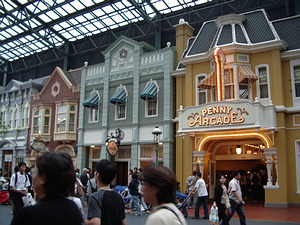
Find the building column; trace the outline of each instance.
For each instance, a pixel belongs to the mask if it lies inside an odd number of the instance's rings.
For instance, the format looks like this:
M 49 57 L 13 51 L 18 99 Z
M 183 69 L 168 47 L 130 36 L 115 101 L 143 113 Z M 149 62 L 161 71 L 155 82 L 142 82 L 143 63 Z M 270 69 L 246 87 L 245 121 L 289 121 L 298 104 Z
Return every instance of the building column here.
M 275 148 L 265 148 L 264 150 L 266 157 L 267 172 L 268 176 L 268 181 L 266 186 L 264 187 L 266 188 L 274 186 L 278 186 L 278 179 L 277 160 L 277 149 Z M 275 181 L 275 183 L 273 186 L 273 176 L 275 176 L 275 173 L 277 177 Z M 275 169 L 273 169 L 273 164 L 275 167 Z

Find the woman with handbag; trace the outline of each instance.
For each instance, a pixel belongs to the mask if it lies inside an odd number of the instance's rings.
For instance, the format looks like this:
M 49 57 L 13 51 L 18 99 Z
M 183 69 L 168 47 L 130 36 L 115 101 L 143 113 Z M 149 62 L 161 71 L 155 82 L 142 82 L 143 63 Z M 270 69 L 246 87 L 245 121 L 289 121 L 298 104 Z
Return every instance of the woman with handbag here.
M 225 178 L 224 174 L 220 174 L 217 179 L 218 181 L 218 183 L 215 188 L 214 202 L 215 202 L 218 208 L 219 221 L 223 220 L 226 216 L 226 209 L 231 207 L 230 206 L 228 195 L 228 191 L 226 185 L 225 187 L 226 180 L 226 176 Z

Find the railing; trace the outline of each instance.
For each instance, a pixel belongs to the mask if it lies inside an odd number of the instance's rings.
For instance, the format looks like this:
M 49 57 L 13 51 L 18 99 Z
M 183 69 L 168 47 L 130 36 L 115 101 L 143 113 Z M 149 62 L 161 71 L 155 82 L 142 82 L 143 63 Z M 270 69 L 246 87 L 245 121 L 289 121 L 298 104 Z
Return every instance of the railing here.
M 92 76 L 104 73 L 105 71 L 105 67 L 104 63 L 102 64 L 98 64 L 94 66 L 89 66 L 87 70 L 87 76 Z

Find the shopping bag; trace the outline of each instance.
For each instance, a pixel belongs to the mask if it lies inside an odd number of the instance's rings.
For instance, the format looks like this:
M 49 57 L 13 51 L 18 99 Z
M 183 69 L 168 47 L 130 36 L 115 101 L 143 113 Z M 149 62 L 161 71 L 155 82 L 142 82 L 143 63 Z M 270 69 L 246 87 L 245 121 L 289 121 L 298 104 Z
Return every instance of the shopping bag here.
M 27 195 L 22 197 L 23 203 L 24 203 L 24 207 L 26 207 L 36 205 L 36 201 L 35 201 L 30 193 L 27 193 Z
M 210 224 L 217 224 L 215 225 L 219 224 L 218 208 L 215 203 L 214 203 L 212 207 L 211 208 L 210 212 L 209 219 Z

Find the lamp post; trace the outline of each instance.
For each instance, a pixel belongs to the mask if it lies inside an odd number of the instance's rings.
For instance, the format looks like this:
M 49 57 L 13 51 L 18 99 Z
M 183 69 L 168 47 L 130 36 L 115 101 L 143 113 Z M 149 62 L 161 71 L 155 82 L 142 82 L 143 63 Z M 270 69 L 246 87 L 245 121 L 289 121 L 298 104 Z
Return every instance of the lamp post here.
M 162 133 L 162 131 L 160 130 L 158 125 L 156 125 L 153 131 L 152 132 L 153 136 L 154 134 L 154 141 L 156 145 L 156 151 L 155 166 L 158 166 L 158 152 L 159 138 Z

